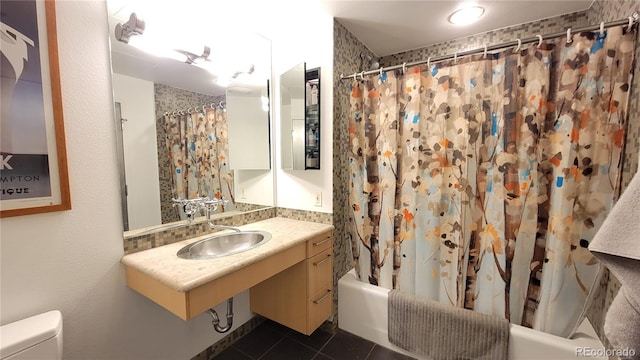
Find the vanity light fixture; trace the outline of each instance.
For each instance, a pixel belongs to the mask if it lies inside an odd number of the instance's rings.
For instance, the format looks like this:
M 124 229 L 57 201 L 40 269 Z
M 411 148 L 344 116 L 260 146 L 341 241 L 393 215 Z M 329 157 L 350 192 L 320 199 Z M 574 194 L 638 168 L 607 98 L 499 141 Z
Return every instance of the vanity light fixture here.
M 472 23 L 476 21 L 484 14 L 485 10 L 483 7 L 475 5 L 469 6 L 458 9 L 451 14 L 448 19 L 450 23 L 457 25 L 467 25 Z
M 115 36 L 117 40 L 128 44 L 132 36 L 141 35 L 143 34 L 145 28 L 145 24 L 144 20 L 137 17 L 136 13 L 132 13 L 129 19 L 126 23 L 122 24 L 118 23 L 115 28 Z
M 233 65 L 216 64 L 210 57 L 212 49 L 208 46 L 191 42 L 190 46 L 186 46 L 189 39 L 182 37 L 172 31 L 167 32 L 157 28 L 150 30 L 157 30 L 150 33 L 144 20 L 135 13 L 132 13 L 128 21 L 124 23 L 118 23 L 115 27 L 115 38 L 119 41 L 135 47 L 141 50 L 157 56 L 170 58 L 200 67 L 217 76 L 216 83 L 221 86 L 225 87 L 230 83 L 232 79 L 236 79 L 240 74 L 252 74 L 254 71 L 254 65 L 250 64 L 246 69 L 240 70 L 225 69 Z M 147 34 L 143 36 L 146 30 Z M 182 45 L 174 45 L 178 43 Z

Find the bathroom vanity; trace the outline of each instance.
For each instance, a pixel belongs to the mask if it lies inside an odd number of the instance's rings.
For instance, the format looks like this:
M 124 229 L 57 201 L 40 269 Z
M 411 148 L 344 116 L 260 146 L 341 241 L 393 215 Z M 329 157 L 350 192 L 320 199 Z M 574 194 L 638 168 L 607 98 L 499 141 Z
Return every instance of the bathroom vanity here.
M 157 303 L 184 320 L 188 320 L 247 289 L 251 289 L 250 296 L 251 311 L 305 334 L 310 334 L 331 315 L 333 292 L 333 256 L 332 225 L 281 218 L 273 218 L 238 227 L 244 231 L 266 231 L 272 235 L 271 240 L 257 247 L 243 252 L 212 259 L 199 260 L 181 259 L 175 254 L 184 246 L 204 237 L 200 237 L 127 255 L 121 259 L 125 266 L 127 283 L 129 287 Z

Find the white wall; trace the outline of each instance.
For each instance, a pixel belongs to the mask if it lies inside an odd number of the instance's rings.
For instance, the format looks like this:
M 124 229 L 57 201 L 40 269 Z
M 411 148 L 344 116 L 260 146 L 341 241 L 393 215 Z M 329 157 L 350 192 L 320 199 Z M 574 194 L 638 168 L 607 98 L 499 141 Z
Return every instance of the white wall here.
M 57 1 L 58 37 L 63 102 L 73 210 L 68 211 L 0 219 L 0 323 L 4 324 L 52 309 L 61 309 L 64 321 L 64 356 L 65 360 L 82 359 L 172 359 L 189 359 L 222 337 L 213 331 L 207 314 L 185 322 L 126 287 L 123 267 L 119 261 L 123 253 L 119 190 L 116 159 L 109 53 L 107 38 L 106 7 L 104 1 Z M 249 318 L 247 292 L 236 298 L 234 329 Z M 226 304 L 221 304 L 217 309 L 222 318 L 226 311 Z
M 128 208 L 129 228 L 134 229 L 161 224 L 160 187 L 159 183 L 154 86 L 153 82 L 114 73 L 113 78 L 114 100 L 121 104 L 121 117 L 126 120 L 123 124 L 123 138 L 125 170 L 128 190 L 127 202 Z
M 227 91 L 226 99 L 227 107 L 227 122 L 229 141 L 229 167 L 234 170 L 245 170 L 270 169 L 269 143 L 269 127 L 268 116 L 262 107 L 261 93 L 258 93 L 256 89 L 252 89 L 253 93 L 245 95 L 237 95 Z
M 333 163 L 332 159 L 333 137 L 333 19 L 321 6 L 318 2 L 306 1 L 286 2 L 287 10 L 274 14 L 270 21 L 273 25 L 265 35 L 273 40 L 273 78 L 275 93 L 273 104 L 280 104 L 279 91 L 279 76 L 297 64 L 306 62 L 307 69 L 321 67 L 321 157 L 320 170 L 281 170 L 281 146 L 276 147 L 276 202 L 278 207 L 289 208 L 329 213 L 333 212 L 332 194 L 333 188 Z M 281 131 L 277 120 L 274 134 L 276 145 L 280 142 Z M 322 206 L 318 207 L 314 205 L 316 192 L 322 192 Z M 279 120 L 280 110 L 277 106 L 274 117 Z M 297 17 L 293 14 L 304 14 Z

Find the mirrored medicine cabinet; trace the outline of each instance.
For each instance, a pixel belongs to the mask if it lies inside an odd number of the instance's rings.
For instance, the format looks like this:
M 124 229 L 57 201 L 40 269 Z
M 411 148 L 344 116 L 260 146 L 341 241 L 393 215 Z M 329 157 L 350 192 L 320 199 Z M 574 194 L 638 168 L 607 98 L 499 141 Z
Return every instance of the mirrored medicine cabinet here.
M 280 79 L 281 101 L 281 124 L 282 168 L 286 170 L 313 170 L 320 169 L 320 68 L 306 69 L 306 63 L 301 63 L 281 75 Z

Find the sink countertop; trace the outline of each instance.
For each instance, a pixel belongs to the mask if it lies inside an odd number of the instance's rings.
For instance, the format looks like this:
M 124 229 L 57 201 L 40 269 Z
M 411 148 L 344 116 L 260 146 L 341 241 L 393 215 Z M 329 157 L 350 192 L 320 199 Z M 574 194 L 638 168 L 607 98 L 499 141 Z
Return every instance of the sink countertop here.
M 305 242 L 313 237 L 334 229 L 333 225 L 276 217 L 238 227 L 244 231 L 254 230 L 266 231 L 272 234 L 271 240 L 255 248 L 239 253 L 211 259 L 197 260 L 178 258 L 177 253 L 183 246 L 205 238 L 209 236 L 232 232 L 225 230 L 135 253 L 124 256 L 120 261 L 125 265 L 146 274 L 179 292 L 186 292 L 253 263 L 294 246 Z

